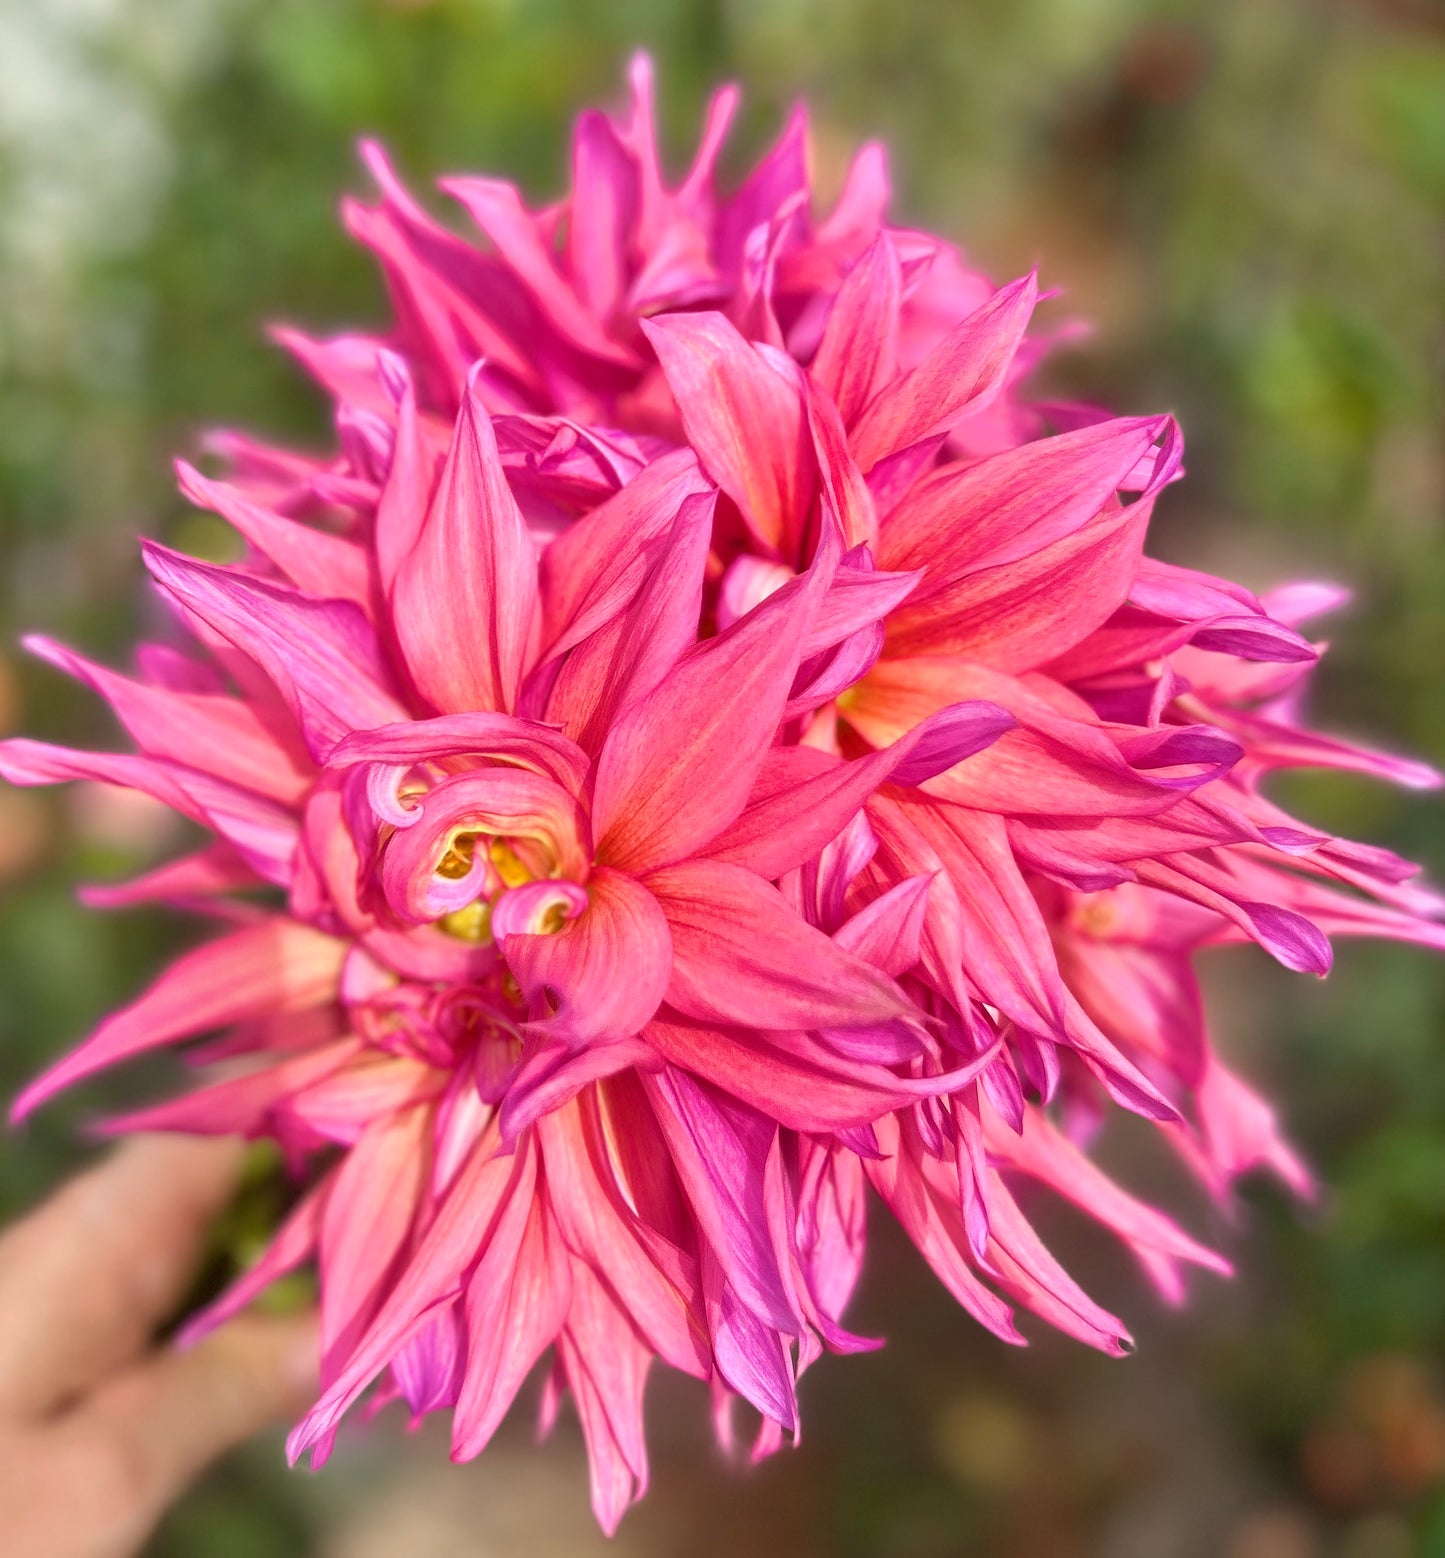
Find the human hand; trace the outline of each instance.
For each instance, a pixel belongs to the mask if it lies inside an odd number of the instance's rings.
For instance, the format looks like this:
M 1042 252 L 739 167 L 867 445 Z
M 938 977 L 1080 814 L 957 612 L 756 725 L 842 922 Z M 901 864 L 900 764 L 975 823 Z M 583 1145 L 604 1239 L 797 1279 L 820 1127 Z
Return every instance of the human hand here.
M 0 1547 L 8 1558 L 126 1558 L 138 1552 L 167 1509 L 214 1458 L 275 1420 L 298 1414 L 316 1395 L 315 1319 L 240 1316 L 188 1351 L 154 1343 L 154 1330 L 172 1314 L 194 1272 L 207 1223 L 234 1191 L 243 1153 L 238 1143 L 153 1136 L 131 1139 L 97 1167 L 78 1176 L 0 1237 Z

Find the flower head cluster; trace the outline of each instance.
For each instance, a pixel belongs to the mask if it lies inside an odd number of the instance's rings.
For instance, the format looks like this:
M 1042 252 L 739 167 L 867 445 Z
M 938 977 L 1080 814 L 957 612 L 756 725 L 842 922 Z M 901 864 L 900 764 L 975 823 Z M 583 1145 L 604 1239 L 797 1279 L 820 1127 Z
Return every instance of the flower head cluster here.
M 384 264 L 397 316 L 386 337 L 284 338 L 336 400 L 337 451 L 317 459 L 220 434 L 226 480 L 181 466 L 185 494 L 236 528 L 245 557 L 222 567 L 147 544 L 145 561 L 178 629 L 125 677 L 40 638 L 29 646 L 106 697 L 137 752 L 76 752 L 21 739 L 0 744 L 0 772 L 21 785 L 87 778 L 156 796 L 213 835 L 202 850 L 89 900 L 201 907 L 227 923 L 22 1095 L 16 1113 L 135 1053 L 194 1040 L 193 1058 L 230 1063 L 195 1090 L 112 1124 L 275 1140 L 306 1188 L 265 1255 L 190 1331 L 214 1326 L 291 1268 L 316 1262 L 324 1349 L 322 1395 L 291 1441 L 318 1462 L 359 1398 L 451 1412 L 455 1458 L 480 1452 L 538 1360 L 550 1354 L 543 1421 L 571 1394 L 589 1445 L 594 1507 L 608 1529 L 647 1484 L 643 1388 L 654 1357 L 709 1383 L 724 1443 L 739 1396 L 759 1414 L 755 1455 L 798 1433 L 796 1377 L 822 1353 L 875 1346 L 842 1326 L 863 1259 L 865 1190 L 870 1184 L 962 1306 L 1010 1343 L 1018 1306 L 1112 1354 L 1128 1335 L 1055 1261 L 1024 1215 L 1031 1183 L 1069 1199 L 1120 1239 L 1167 1298 L 1181 1296 L 1183 1267 L 1225 1262 L 1105 1176 L 1085 1154 L 1090 1131 L 1112 1105 L 1152 1119 L 1215 1195 L 1261 1164 L 1304 1193 L 1310 1178 L 1261 1101 L 1211 1049 L 1191 961 L 1198 947 L 1253 940 L 1291 969 L 1324 974 L 1334 933 L 1445 943 L 1432 898 L 1394 855 L 1302 827 L 1265 796 L 1273 770 L 1311 764 L 1430 785 L 1429 770 L 1313 734 L 1298 721 L 1299 694 L 1319 651 L 1299 630 L 1338 593 L 1306 584 L 1267 597 L 1144 556 L 1152 504 L 1181 471 L 1175 423 L 1026 400 L 1035 278 L 993 288 L 939 239 L 887 225 L 881 155 L 864 150 L 829 216 L 813 213 L 802 116 L 732 196 L 718 195 L 712 170 L 734 97 L 714 101 L 696 164 L 676 188 L 659 171 L 644 62 L 627 116 L 579 121 L 570 198 L 534 214 L 507 184 L 465 177 L 443 183 L 482 233 L 466 240 L 421 211 L 369 147 L 383 199 L 346 217 Z

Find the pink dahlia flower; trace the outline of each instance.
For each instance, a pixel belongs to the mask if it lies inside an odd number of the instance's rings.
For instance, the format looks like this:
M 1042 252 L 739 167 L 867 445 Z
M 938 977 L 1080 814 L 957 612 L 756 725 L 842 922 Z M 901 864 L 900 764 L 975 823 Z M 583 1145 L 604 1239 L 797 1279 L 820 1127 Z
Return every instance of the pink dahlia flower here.
M 1319 652 L 1297 629 L 1339 593 L 1300 585 L 1266 598 L 1143 555 L 1152 504 L 1182 468 L 1174 421 L 1020 402 L 1036 282 L 992 288 L 935 239 L 885 226 L 880 158 L 863 153 L 832 216 L 811 215 L 802 118 L 734 196 L 715 194 L 711 168 L 733 98 L 716 100 L 696 166 L 674 191 L 659 175 L 643 64 L 628 119 L 582 118 L 572 199 L 536 216 L 494 181 L 449 180 L 485 235 L 470 246 L 421 213 L 370 150 L 386 198 L 349 219 L 387 265 L 399 319 L 389 337 L 292 343 L 337 399 L 338 452 L 307 458 L 226 434 L 230 482 L 181 466 L 182 489 L 240 532 L 245 560 L 221 567 L 145 546 L 177 642 L 142 646 L 132 679 L 39 638 L 29 646 L 105 696 L 139 751 L 85 754 L 18 739 L 0 744 L 0 773 L 20 785 L 88 778 L 154 795 L 214 835 L 203 851 L 87 897 L 100 906 L 155 900 L 207 911 L 227 924 L 20 1096 L 21 1117 L 59 1089 L 139 1052 L 193 1040 L 192 1060 L 228 1064 L 197 1089 L 108 1126 L 242 1134 L 279 1142 L 304 1194 L 260 1262 L 187 1330 L 199 1335 L 305 1261 L 320 1278 L 323 1394 L 291 1440 L 318 1463 L 357 1400 L 451 1410 L 454 1457 L 480 1452 L 533 1367 L 550 1351 L 543 1422 L 570 1392 L 587 1438 L 596 1514 L 609 1530 L 647 1483 L 642 1392 L 654 1356 L 710 1383 L 723 1442 L 737 1396 L 758 1411 L 757 1455 L 798 1434 L 796 1377 L 822 1353 L 874 1346 L 842 1325 L 863 1260 L 865 1187 L 870 1183 L 959 1302 L 1011 1343 L 1018 1305 L 1107 1353 L 1127 1350 L 1127 1331 L 1060 1268 L 1026 1219 L 1029 1182 L 1047 1185 L 1117 1235 L 1168 1299 L 1182 1296 L 1184 1266 L 1228 1266 L 1089 1161 L 1090 1132 L 1113 1105 L 1152 1119 L 1216 1196 L 1259 1165 L 1306 1194 L 1311 1178 L 1262 1101 L 1212 1053 L 1191 963 L 1196 947 L 1252 940 L 1293 970 L 1325 973 L 1334 932 L 1445 944 L 1433 898 L 1389 852 L 1329 837 L 1280 813 L 1261 788 L 1273 769 L 1314 764 L 1425 786 L 1433 772 L 1309 732 L 1299 721 L 1300 690 Z

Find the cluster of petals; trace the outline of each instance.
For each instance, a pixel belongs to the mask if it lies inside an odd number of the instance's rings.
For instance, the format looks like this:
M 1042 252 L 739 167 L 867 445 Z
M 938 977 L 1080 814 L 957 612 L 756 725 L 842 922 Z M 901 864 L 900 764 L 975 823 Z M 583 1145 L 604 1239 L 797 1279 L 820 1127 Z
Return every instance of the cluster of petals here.
M 381 258 L 396 310 L 384 337 L 279 335 L 336 400 L 337 449 L 319 458 L 215 434 L 224 479 L 181 466 L 183 492 L 239 532 L 242 561 L 219 566 L 146 543 L 145 562 L 176 626 L 123 676 L 43 638 L 28 646 L 105 697 L 137 750 L 84 753 L 19 738 L 0 744 L 0 773 L 19 785 L 90 779 L 155 796 L 211 835 L 203 848 L 129 883 L 84 890 L 98 907 L 165 901 L 222 926 L 21 1095 L 16 1115 L 124 1058 L 175 1044 L 210 1070 L 195 1089 L 106 1126 L 246 1135 L 279 1143 L 301 1193 L 263 1258 L 187 1329 L 196 1336 L 308 1261 L 320 1277 L 323 1390 L 290 1444 L 319 1463 L 355 1402 L 451 1412 L 454 1457 L 477 1455 L 544 1356 L 543 1423 L 570 1393 L 587 1440 L 595 1512 L 609 1530 L 647 1483 L 643 1390 L 654 1357 L 708 1383 L 723 1444 L 739 1397 L 756 1411 L 755 1456 L 799 1434 L 796 1379 L 823 1352 L 872 1347 L 842 1324 L 863 1260 L 869 1185 L 962 1306 L 1008 1343 L 1019 1307 L 1109 1354 L 1128 1350 L 1128 1332 L 1059 1266 L 1024 1215 L 1035 1186 L 1064 1197 L 1118 1238 L 1168 1300 L 1183 1295 L 1183 1268 L 1226 1263 L 1091 1162 L 1088 1138 L 1114 1105 L 1150 1119 L 1216 1197 L 1261 1165 L 1306 1194 L 1311 1180 L 1262 1101 L 1211 1047 L 1192 963 L 1201 947 L 1252 941 L 1291 969 L 1324 974 L 1337 933 L 1445 944 L 1436 900 L 1396 856 L 1301 826 L 1265 796 L 1274 770 L 1317 765 L 1424 787 L 1430 770 L 1308 731 L 1298 706 L 1320 647 L 1300 632 L 1340 592 L 1303 584 L 1267 596 L 1144 556 L 1153 502 L 1182 471 L 1175 422 L 1029 400 L 1035 278 L 995 288 L 938 238 L 888 225 L 882 154 L 866 147 L 827 217 L 813 212 L 803 114 L 730 197 L 713 174 L 735 94 L 713 101 L 695 165 L 672 187 L 658 166 L 646 61 L 636 62 L 628 113 L 579 120 L 569 199 L 533 213 L 509 184 L 467 176 L 442 183 L 480 233 L 465 238 L 421 209 L 370 145 L 380 203 L 345 206 L 349 229 Z

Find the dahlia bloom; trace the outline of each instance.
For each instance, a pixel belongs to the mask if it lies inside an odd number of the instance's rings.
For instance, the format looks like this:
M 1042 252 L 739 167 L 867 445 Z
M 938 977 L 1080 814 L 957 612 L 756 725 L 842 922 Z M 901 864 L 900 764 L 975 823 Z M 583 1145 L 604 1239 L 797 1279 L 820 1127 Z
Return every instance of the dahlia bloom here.
M 799 1432 L 796 1378 L 823 1353 L 874 1346 L 842 1325 L 862 1261 L 869 1184 L 962 1305 L 1003 1340 L 1020 1342 L 1015 1305 L 1110 1354 L 1129 1336 L 1052 1258 L 1025 1215 L 1029 1182 L 1050 1187 L 1116 1234 L 1167 1299 L 1183 1296 L 1185 1267 L 1228 1265 L 1089 1161 L 1089 1135 L 1112 1106 L 1151 1118 L 1215 1196 L 1259 1165 L 1308 1194 L 1311 1177 L 1260 1099 L 1212 1051 L 1191 960 L 1197 947 L 1252 940 L 1293 970 L 1325 973 L 1332 933 L 1445 943 L 1436 900 L 1389 852 L 1328 837 L 1285 816 L 1264 793 L 1274 769 L 1308 764 L 1433 785 L 1430 770 L 1312 733 L 1300 722 L 1300 692 L 1319 651 L 1298 629 L 1340 595 L 1308 584 L 1267 597 L 1143 555 L 1152 504 L 1182 470 L 1174 420 L 1024 402 L 1036 279 L 993 288 L 941 241 L 886 225 L 880 156 L 862 153 L 831 216 L 812 216 L 802 117 L 734 195 L 719 197 L 711 173 L 733 94 L 714 101 L 695 168 L 671 190 L 657 168 L 645 64 L 634 65 L 631 114 L 580 120 L 571 200 L 537 215 L 495 181 L 448 180 L 486 239 L 469 245 L 420 211 L 369 147 L 384 201 L 347 219 L 383 259 L 398 315 L 388 336 L 288 341 L 336 399 L 337 452 L 318 459 L 222 434 L 227 481 L 181 465 L 182 490 L 239 532 L 243 560 L 219 567 L 146 543 L 145 562 L 176 623 L 175 641 L 141 646 L 132 679 L 41 638 L 28 645 L 107 698 L 138 752 L 75 752 L 21 739 L 0 743 L 0 773 L 20 785 L 92 779 L 153 795 L 214 835 L 201 852 L 86 896 L 103 907 L 153 900 L 205 911 L 227 924 L 22 1094 L 15 1115 L 129 1055 L 194 1040 L 192 1060 L 228 1063 L 196 1090 L 107 1124 L 274 1139 L 304 1190 L 266 1255 L 186 1331 L 200 1335 L 305 1261 L 319 1273 L 323 1394 L 290 1443 L 320 1463 L 355 1402 L 451 1410 L 454 1458 L 477 1455 L 544 1354 L 543 1423 L 570 1393 L 587 1437 L 595 1512 L 609 1531 L 647 1483 L 642 1392 L 654 1356 L 710 1384 L 723 1443 L 739 1396 L 760 1415 L 754 1455 Z

